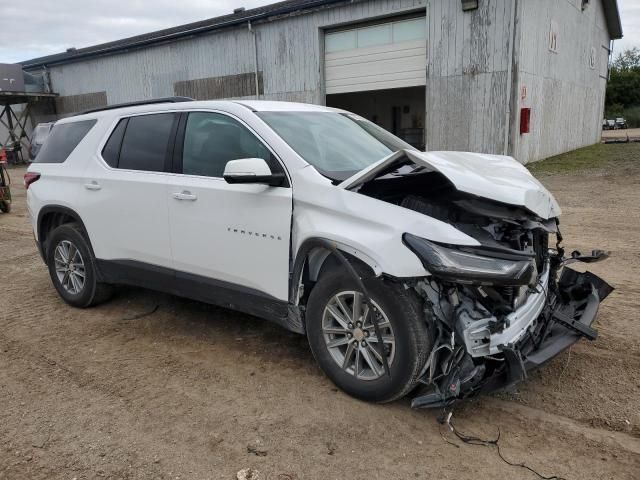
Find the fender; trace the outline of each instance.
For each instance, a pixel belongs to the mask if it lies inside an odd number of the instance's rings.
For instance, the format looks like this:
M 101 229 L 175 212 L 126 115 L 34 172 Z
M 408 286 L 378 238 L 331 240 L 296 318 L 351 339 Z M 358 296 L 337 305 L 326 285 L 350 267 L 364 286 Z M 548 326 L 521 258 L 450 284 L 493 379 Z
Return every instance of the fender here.
M 37 221 L 36 242 L 41 255 L 44 261 L 46 262 L 46 257 L 44 247 L 44 241 L 47 239 L 43 239 L 41 234 L 42 230 L 44 217 L 50 213 L 61 214 L 73 218 L 82 228 L 87 238 L 88 242 L 93 254 L 93 250 L 89 236 L 83 221 L 78 213 L 71 209 L 61 205 L 52 204 L 42 207 L 38 213 Z
M 313 261 L 313 265 L 310 265 L 310 273 L 312 279 L 316 279 L 325 261 L 334 251 L 339 250 L 351 257 L 355 257 L 370 268 L 372 275 L 377 276 L 381 275 L 382 271 L 375 261 L 355 248 L 349 246 L 329 239 L 317 237 L 313 237 L 305 240 L 298 250 L 293 266 L 290 278 L 289 299 L 289 303 L 294 306 L 298 306 L 300 298 L 300 283 L 305 265 L 308 259 Z

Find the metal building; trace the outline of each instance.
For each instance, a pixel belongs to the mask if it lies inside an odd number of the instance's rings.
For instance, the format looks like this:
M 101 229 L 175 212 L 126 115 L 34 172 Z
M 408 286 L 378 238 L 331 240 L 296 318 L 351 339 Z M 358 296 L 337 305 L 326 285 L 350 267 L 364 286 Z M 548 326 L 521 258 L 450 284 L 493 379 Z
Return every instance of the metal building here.
M 449 149 L 513 155 L 524 163 L 595 143 L 600 139 L 611 42 L 623 35 L 616 0 L 290 0 L 251 10 L 237 9 L 233 14 L 121 40 L 22 62 L 26 71 L 47 75 L 52 89 L 60 95 L 56 100 L 57 114 L 62 116 L 95 106 L 180 94 L 198 99 L 255 98 L 317 103 L 344 108 L 365 116 L 413 144 L 432 150 Z

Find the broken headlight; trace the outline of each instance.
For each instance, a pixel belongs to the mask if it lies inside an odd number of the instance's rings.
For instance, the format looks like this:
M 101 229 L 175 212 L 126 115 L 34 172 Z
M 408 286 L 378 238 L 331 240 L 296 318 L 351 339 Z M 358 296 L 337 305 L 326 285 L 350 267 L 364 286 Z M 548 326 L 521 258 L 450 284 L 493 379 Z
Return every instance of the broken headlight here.
M 411 234 L 405 233 L 403 239 L 405 245 L 415 253 L 422 262 L 424 266 L 433 276 L 457 283 L 488 285 L 526 285 L 531 283 L 535 277 L 536 271 L 535 264 L 532 258 L 519 259 L 511 254 L 511 258 L 502 258 L 494 252 L 486 251 L 486 255 L 464 251 L 459 249 L 442 246 Z

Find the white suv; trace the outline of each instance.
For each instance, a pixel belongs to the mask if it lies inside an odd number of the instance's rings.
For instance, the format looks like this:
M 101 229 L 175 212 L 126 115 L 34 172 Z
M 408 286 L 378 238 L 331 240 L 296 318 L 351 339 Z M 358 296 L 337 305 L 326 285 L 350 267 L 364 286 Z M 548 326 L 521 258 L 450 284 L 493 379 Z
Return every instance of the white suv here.
M 372 123 L 349 112 L 304 104 L 251 101 L 187 101 L 177 98 L 128 106 L 110 107 L 58 121 L 25 177 L 29 209 L 38 246 L 59 295 L 72 306 L 89 307 L 104 299 L 114 283 L 141 286 L 224 306 L 271 320 L 292 331 L 307 335 L 313 354 L 324 372 L 343 390 L 361 399 L 385 403 L 405 395 L 420 383 L 424 388 L 412 405 L 432 408 L 525 379 L 527 373 L 583 336 L 596 338 L 590 326 L 610 287 L 596 276 L 562 268 L 567 261 L 593 261 L 606 257 L 603 252 L 563 259 L 557 218 L 561 211 L 551 194 L 520 164 L 509 157 L 455 152 L 420 152 Z M 548 248 L 549 235 L 557 236 L 556 248 Z

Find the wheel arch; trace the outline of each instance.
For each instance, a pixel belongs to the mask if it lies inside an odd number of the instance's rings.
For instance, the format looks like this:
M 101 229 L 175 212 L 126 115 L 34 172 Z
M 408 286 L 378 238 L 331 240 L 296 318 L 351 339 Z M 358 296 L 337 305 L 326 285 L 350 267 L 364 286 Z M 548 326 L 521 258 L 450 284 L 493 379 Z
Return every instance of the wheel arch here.
M 79 224 L 93 254 L 93 249 L 84 223 L 79 214 L 70 208 L 60 205 L 47 205 L 38 211 L 37 224 L 37 240 L 42 258 L 46 263 L 46 241 L 48 236 L 53 229 L 61 225 L 68 223 L 77 223 Z
M 290 284 L 289 297 L 290 303 L 296 307 L 304 303 L 317 280 L 326 272 L 335 268 L 345 268 L 336 256 L 334 251 L 338 251 L 359 271 L 366 275 L 375 276 L 381 275 L 382 271 L 375 261 L 357 249 L 345 244 L 324 238 L 314 237 L 304 241 L 297 252 L 293 265 Z M 311 288 L 305 288 L 304 283 L 306 281 L 312 284 Z

